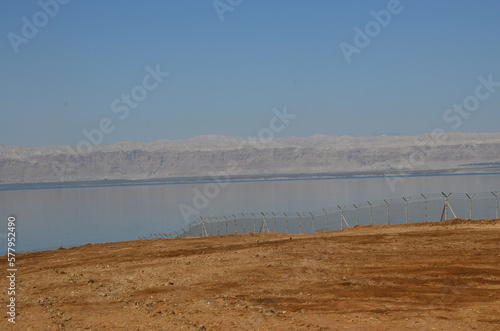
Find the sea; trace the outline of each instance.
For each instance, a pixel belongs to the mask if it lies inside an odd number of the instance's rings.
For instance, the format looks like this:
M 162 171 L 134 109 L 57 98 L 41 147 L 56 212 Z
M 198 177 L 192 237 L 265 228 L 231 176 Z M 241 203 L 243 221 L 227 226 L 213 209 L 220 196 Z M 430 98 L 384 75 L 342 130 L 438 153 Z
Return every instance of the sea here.
M 442 193 L 452 193 L 450 198 L 460 197 L 461 205 L 454 208 L 460 211 L 459 217 L 468 218 L 468 203 L 465 194 L 474 194 L 474 218 L 495 218 L 494 193 L 500 191 L 500 172 L 477 174 L 418 175 L 414 176 L 390 177 L 383 176 L 282 179 L 165 183 L 130 185 L 99 185 L 87 187 L 11 188 L 0 191 L 0 255 L 7 253 L 7 233 L 15 230 L 15 252 L 32 252 L 100 243 L 127 241 L 161 235 L 185 233 L 189 225 L 207 217 L 220 217 L 233 215 L 281 213 L 285 212 L 305 214 L 324 210 L 339 211 L 342 206 L 350 206 L 351 213 L 343 226 L 354 226 L 353 205 L 363 206 L 365 211 L 368 206 L 367 201 L 378 201 L 380 207 L 384 205 L 382 200 L 398 202 L 399 209 L 404 203 L 403 198 L 423 201 L 423 194 L 439 200 L 434 214 L 425 216 L 431 221 L 439 221 L 444 200 Z M 414 204 L 410 217 L 413 222 L 424 221 L 421 203 L 417 212 Z M 400 213 L 392 216 L 391 224 L 405 223 L 407 219 Z M 356 223 L 369 224 L 368 212 L 361 212 Z M 15 229 L 8 229 L 8 218 L 15 218 Z M 385 223 L 385 215 L 380 214 L 375 224 Z

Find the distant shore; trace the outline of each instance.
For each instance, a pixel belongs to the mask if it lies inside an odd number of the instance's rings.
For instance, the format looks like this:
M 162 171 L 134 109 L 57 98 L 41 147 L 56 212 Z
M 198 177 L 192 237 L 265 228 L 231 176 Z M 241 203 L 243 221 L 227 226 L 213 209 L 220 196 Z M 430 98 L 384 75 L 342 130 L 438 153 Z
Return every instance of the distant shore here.
M 426 170 L 404 171 L 379 171 L 345 172 L 305 173 L 263 174 L 230 175 L 224 178 L 220 178 L 212 176 L 198 176 L 142 179 L 109 179 L 82 181 L 70 181 L 52 182 L 0 184 L 0 191 L 21 190 L 93 187 L 130 186 L 160 185 L 201 184 L 218 181 L 239 182 L 274 181 L 301 180 L 314 180 L 360 178 L 408 177 L 431 176 L 493 175 L 500 174 L 500 168 L 471 168 L 449 169 Z

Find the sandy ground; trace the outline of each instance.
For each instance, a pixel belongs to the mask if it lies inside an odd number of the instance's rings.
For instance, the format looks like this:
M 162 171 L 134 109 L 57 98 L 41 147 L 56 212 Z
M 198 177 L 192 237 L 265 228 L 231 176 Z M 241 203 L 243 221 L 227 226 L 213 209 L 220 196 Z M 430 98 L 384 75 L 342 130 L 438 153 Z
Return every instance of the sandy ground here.
M 2 313 L 1 330 L 225 330 L 500 330 L 500 220 L 467 221 L 456 220 L 439 223 L 356 227 L 336 232 L 321 232 L 311 235 L 251 234 L 198 238 L 149 240 L 84 246 L 76 248 L 18 255 L 16 282 L 17 317 L 15 325 L 8 322 L 6 313 Z M 4 312 L 9 296 L 7 278 L 3 276 L 0 285 Z M 5 255 L 0 261 L 5 271 L 7 263 Z

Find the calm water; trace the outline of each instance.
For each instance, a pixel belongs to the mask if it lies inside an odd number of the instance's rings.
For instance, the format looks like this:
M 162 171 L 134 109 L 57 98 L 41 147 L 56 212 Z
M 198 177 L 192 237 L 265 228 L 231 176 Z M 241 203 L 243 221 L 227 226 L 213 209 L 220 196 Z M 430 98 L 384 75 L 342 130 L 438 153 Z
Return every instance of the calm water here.
M 196 208 L 193 202 L 196 190 L 202 191 L 207 190 L 207 184 L 202 183 L 194 184 L 183 184 L 51 189 L 0 191 L 0 215 L 4 229 L 0 228 L 0 253 L 5 255 L 6 247 L 7 217 L 13 213 L 17 218 L 17 251 L 31 251 L 83 245 L 89 243 L 96 243 L 132 240 L 154 233 L 169 233 L 187 225 L 179 209 L 180 204 Z M 345 178 L 339 179 L 232 182 L 218 192 L 214 192 L 214 183 L 208 189 L 209 201 L 197 201 L 203 208 L 199 210 L 200 215 L 213 216 L 226 215 L 234 213 L 266 211 L 312 211 L 344 204 L 348 205 L 369 200 L 399 199 L 403 196 L 416 196 L 422 193 L 438 193 L 442 191 L 465 193 L 500 191 L 500 174 L 486 174 L 482 175 L 466 175 L 407 177 L 392 190 L 386 178 Z M 191 220 L 198 218 L 193 213 Z

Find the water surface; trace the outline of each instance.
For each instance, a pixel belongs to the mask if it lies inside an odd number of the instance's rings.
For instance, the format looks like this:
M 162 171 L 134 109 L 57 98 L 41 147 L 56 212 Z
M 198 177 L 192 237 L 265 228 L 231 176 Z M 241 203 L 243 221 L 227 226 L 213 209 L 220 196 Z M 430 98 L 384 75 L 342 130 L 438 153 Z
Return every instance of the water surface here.
M 158 185 L 35 189 L 0 191 L 0 215 L 4 229 L 0 229 L 0 253 L 6 254 L 6 219 L 13 213 L 17 218 L 17 251 L 32 251 L 77 246 L 86 244 L 132 240 L 154 233 L 169 233 L 187 226 L 178 206 L 201 207 L 194 200 L 196 190 L 209 192 L 208 203 L 197 210 L 200 216 L 214 216 L 265 211 L 290 212 L 310 211 L 362 202 L 366 204 L 366 200 L 399 199 L 403 196 L 418 196 L 422 193 L 437 193 L 444 192 L 466 193 L 500 191 L 500 174 L 475 174 L 469 175 L 416 176 L 406 177 L 392 189 L 385 177 L 256 181 L 250 182 L 230 182 L 217 192 L 212 188 L 217 184 L 197 183 Z M 366 224 L 368 215 L 364 212 L 362 223 Z M 462 218 L 468 209 L 460 208 Z M 488 216 L 494 217 L 488 204 Z M 194 220 L 198 216 L 193 213 L 189 219 Z M 405 221 L 400 217 L 392 223 Z

